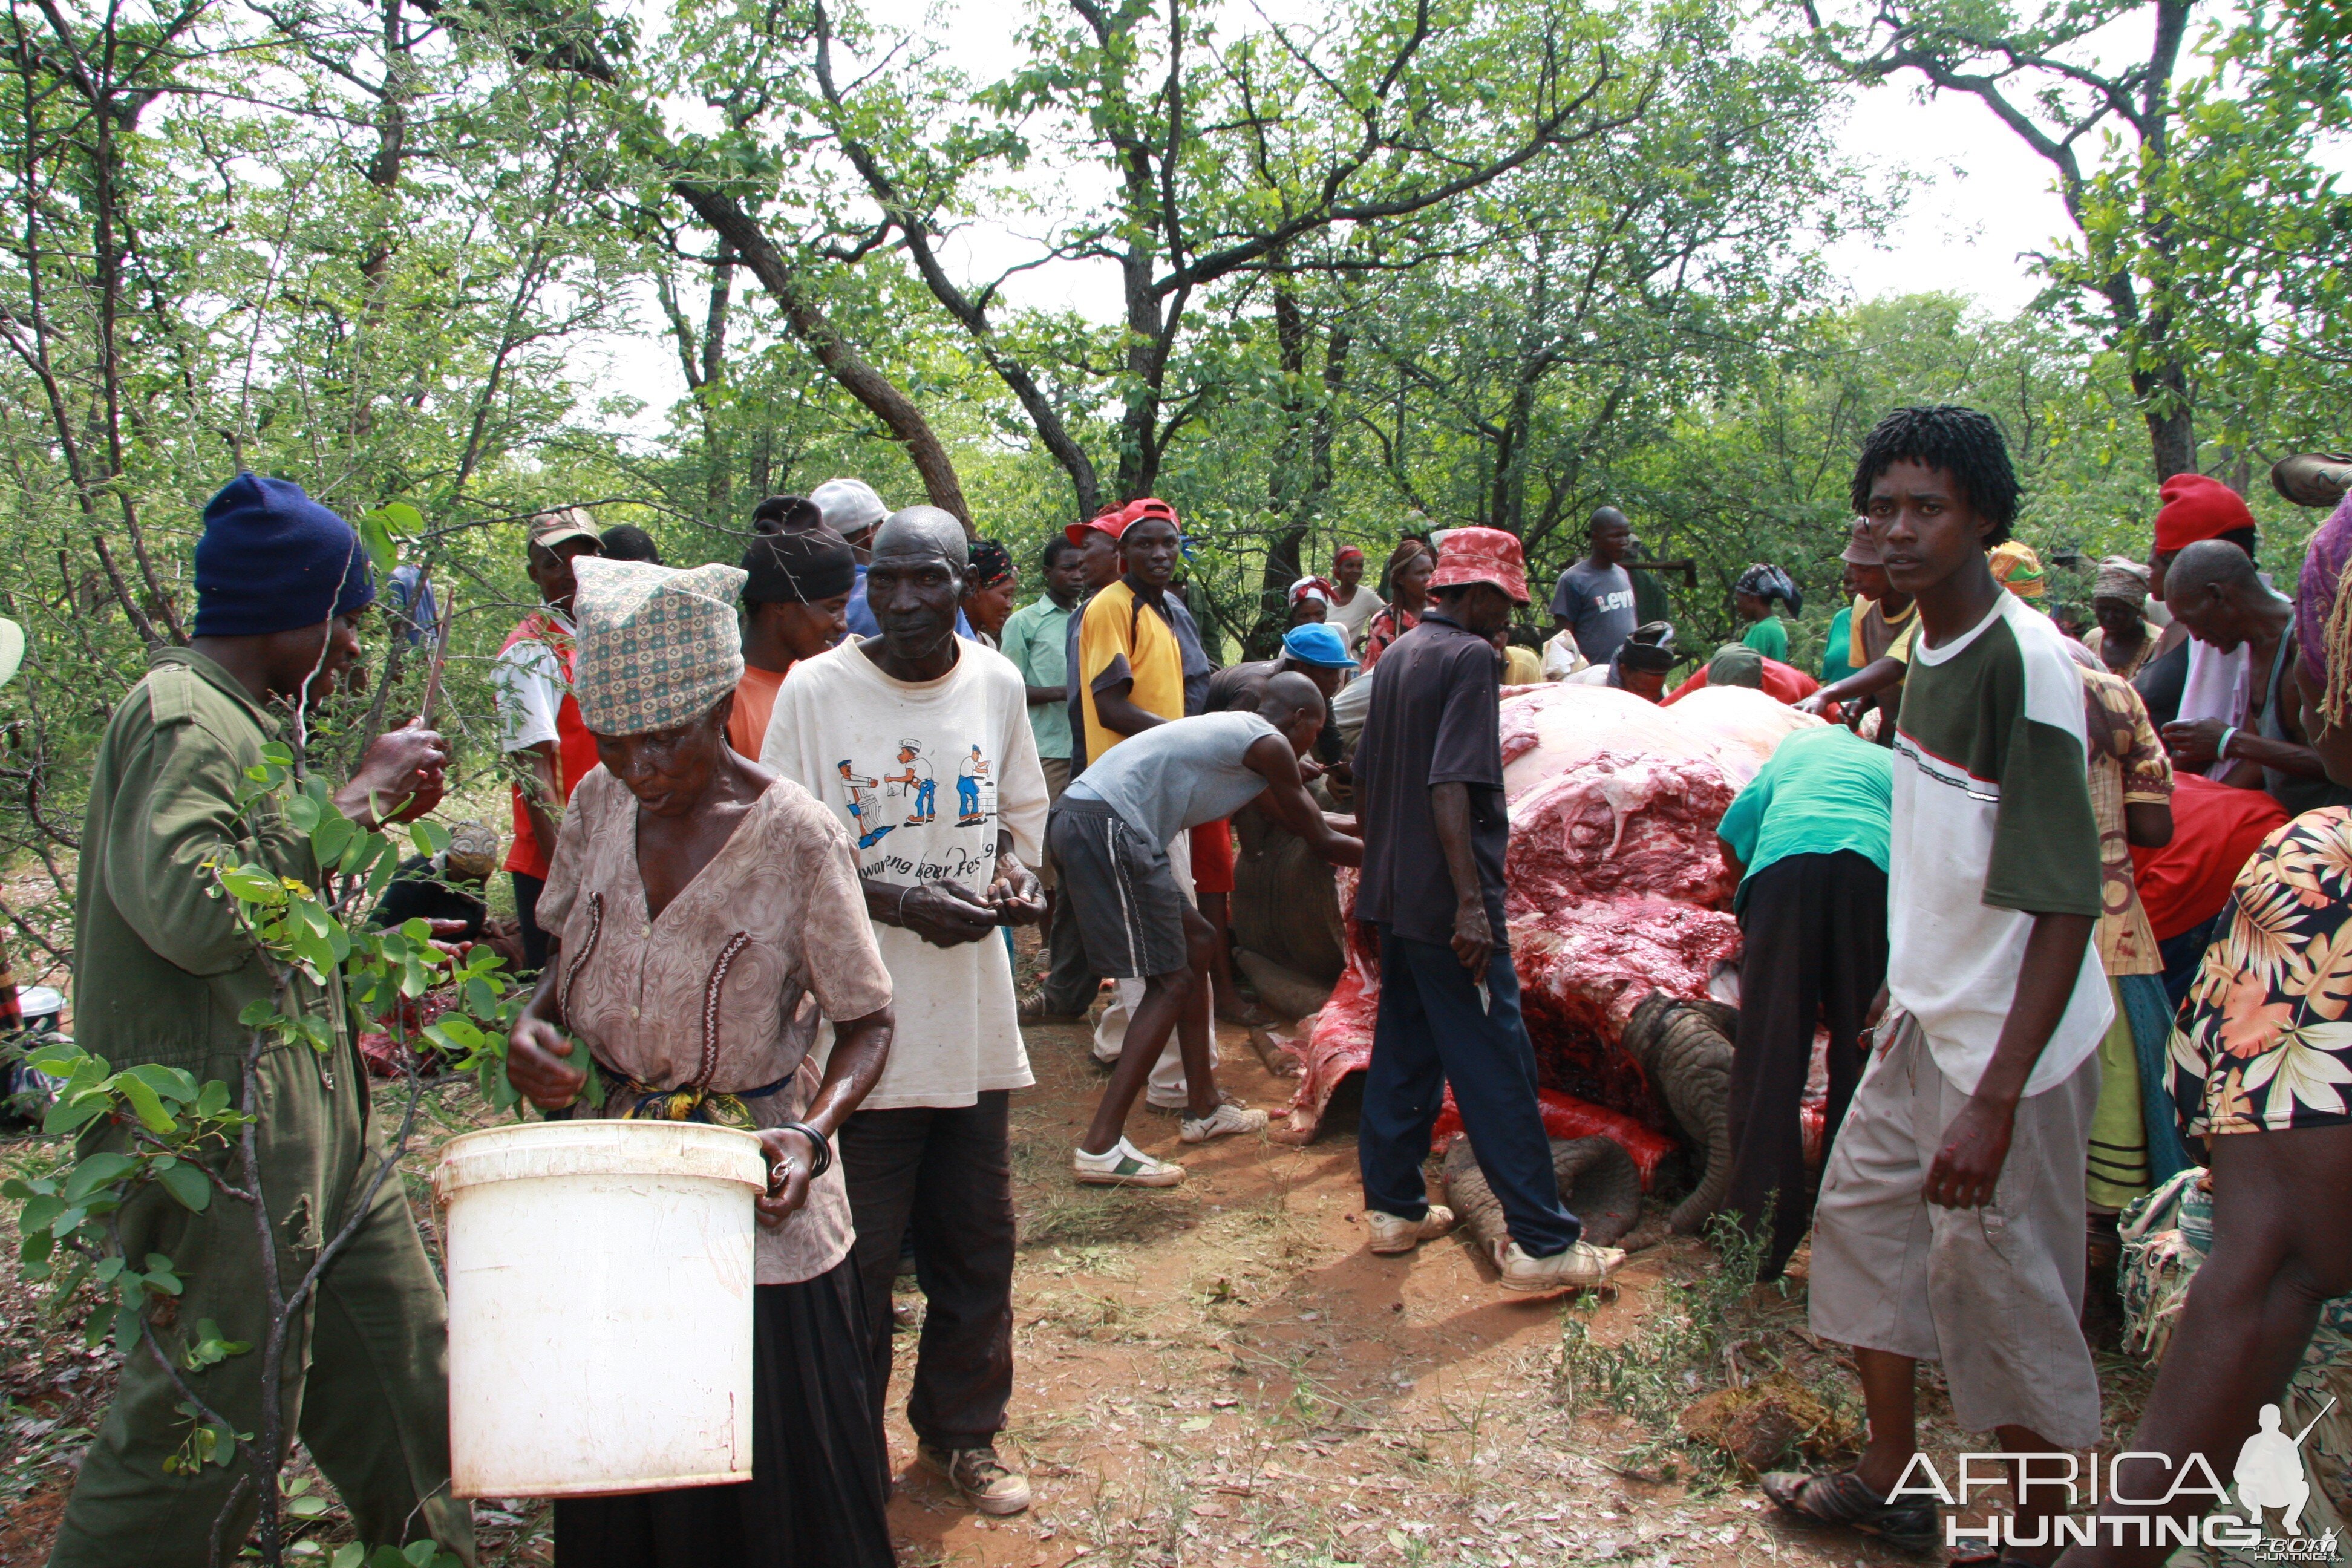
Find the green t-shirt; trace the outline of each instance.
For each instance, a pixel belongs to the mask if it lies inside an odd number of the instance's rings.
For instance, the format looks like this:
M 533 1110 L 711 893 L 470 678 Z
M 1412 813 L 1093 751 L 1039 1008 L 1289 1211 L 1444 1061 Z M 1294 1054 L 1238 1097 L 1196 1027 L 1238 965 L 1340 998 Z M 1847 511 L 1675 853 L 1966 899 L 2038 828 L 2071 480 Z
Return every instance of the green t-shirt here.
M 1743 908 L 1748 885 L 1758 872 L 1790 856 L 1853 851 L 1884 870 L 1888 867 L 1893 761 L 1887 749 L 1859 738 L 1840 725 L 1830 724 L 1790 733 L 1735 800 L 1717 826 L 1718 837 L 1748 867 L 1735 905 Z
M 1066 644 L 1073 610 L 1056 605 L 1049 595 L 1045 595 L 1010 616 L 1001 633 L 1001 651 L 1013 662 L 1028 686 L 1066 688 L 1067 677 Z M 1033 703 L 1027 710 L 1040 759 L 1068 759 L 1072 753 L 1072 735 L 1068 707 L 1063 703 Z
M 2045 913 L 2098 917 L 2103 908 L 2099 832 L 2087 784 L 2083 679 L 2050 621 L 2004 591 L 1980 624 L 1937 648 L 1915 639 L 1897 723 L 1888 908 L 1890 994 L 1916 1018 L 1940 1069 L 1963 1091 L 1972 1093 L 2009 1016 L 2034 916 Z M 2114 1014 L 2096 943 L 2087 943 L 2072 996 L 2023 1092 L 2031 1097 L 2062 1082 L 2095 1049 Z
M 1786 663 L 1789 648 L 1787 631 L 1777 615 L 1768 615 L 1765 618 L 1751 625 L 1741 639 L 1744 645 L 1755 649 L 1767 658 Z
M 1823 655 L 1821 680 L 1824 686 L 1833 684 L 1855 671 L 1849 661 L 1853 610 L 1851 605 L 1839 609 L 1832 621 Z

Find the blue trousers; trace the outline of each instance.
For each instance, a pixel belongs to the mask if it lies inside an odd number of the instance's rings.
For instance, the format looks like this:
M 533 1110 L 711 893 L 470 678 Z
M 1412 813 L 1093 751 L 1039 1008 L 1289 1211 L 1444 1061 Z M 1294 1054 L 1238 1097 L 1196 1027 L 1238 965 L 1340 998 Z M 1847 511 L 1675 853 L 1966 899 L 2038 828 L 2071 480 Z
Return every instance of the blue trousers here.
M 1507 951 L 1496 951 L 1486 973 L 1490 1005 L 1483 1009 L 1476 987 L 1450 946 L 1402 939 L 1381 926 L 1381 989 L 1372 1054 L 1364 1089 L 1360 1133 L 1360 1163 L 1367 1208 L 1412 1219 L 1427 1212 L 1423 1169 L 1448 1083 L 1482 1172 L 1503 1209 L 1511 1238 L 1532 1258 L 1557 1255 L 1578 1240 L 1581 1225 L 1559 1202 L 1549 1145 L 1538 1109 L 1535 1057 L 1521 1017 L 1517 980 Z

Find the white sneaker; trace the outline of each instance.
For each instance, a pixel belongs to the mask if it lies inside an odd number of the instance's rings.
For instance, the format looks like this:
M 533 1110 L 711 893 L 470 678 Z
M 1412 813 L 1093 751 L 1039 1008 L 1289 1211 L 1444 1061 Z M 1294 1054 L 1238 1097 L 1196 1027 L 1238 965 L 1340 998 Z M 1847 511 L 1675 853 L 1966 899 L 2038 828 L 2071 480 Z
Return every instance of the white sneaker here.
M 1123 1137 L 1111 1151 L 1097 1155 L 1080 1149 L 1073 1152 L 1073 1170 L 1078 1184 L 1126 1186 L 1169 1187 L 1180 1184 L 1186 1176 L 1185 1167 L 1144 1154 Z
M 1393 1255 L 1411 1251 L 1422 1241 L 1437 1238 L 1448 1233 L 1455 1224 L 1455 1214 L 1444 1205 L 1430 1205 L 1422 1219 L 1415 1221 L 1384 1212 L 1367 1210 L 1365 1215 L 1370 1236 L 1369 1249 L 1376 1255 Z
M 1595 1247 L 1580 1239 L 1563 1253 L 1545 1258 L 1529 1257 L 1514 1240 L 1497 1244 L 1494 1258 L 1501 1274 L 1500 1284 L 1506 1289 L 1523 1292 L 1540 1292 L 1564 1289 L 1594 1288 L 1604 1282 L 1623 1264 L 1626 1255 L 1621 1248 Z
M 1219 1137 L 1261 1131 L 1268 1125 L 1269 1114 L 1262 1110 L 1246 1109 L 1235 1101 L 1226 1100 L 1206 1118 L 1197 1119 L 1186 1116 L 1181 1122 L 1180 1135 L 1185 1143 L 1202 1143 Z

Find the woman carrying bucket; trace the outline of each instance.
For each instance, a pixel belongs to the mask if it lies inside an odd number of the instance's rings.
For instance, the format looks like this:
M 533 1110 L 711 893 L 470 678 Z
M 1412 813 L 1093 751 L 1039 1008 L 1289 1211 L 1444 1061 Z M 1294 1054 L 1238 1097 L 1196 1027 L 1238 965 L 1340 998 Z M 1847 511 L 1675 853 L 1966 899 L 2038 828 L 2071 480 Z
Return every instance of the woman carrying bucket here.
M 555 1559 L 562 1568 L 640 1568 L 720 1563 L 763 1568 L 880 1568 L 894 1562 L 887 1523 L 887 1452 L 869 1404 L 850 1214 L 831 1135 L 879 1078 L 892 1037 L 891 983 L 873 941 L 847 838 L 832 816 L 800 788 L 740 756 L 724 740 L 741 662 L 734 604 L 746 574 L 720 564 L 683 571 L 586 557 L 578 562 L 576 697 L 603 764 L 581 782 L 566 813 L 538 917 L 559 944 L 509 1040 L 509 1078 L 538 1107 L 579 1117 L 709 1121 L 756 1131 L 771 1172 L 756 1245 L 751 1482 L 556 1501 Z M 669 1358 L 695 1359 L 698 1346 L 679 1342 L 604 1375 L 659 1383 Z M 820 1082 L 808 1056 L 821 1016 L 834 1020 L 835 1041 Z M 586 1079 L 580 1046 L 596 1064 L 602 1105 L 579 1102 Z

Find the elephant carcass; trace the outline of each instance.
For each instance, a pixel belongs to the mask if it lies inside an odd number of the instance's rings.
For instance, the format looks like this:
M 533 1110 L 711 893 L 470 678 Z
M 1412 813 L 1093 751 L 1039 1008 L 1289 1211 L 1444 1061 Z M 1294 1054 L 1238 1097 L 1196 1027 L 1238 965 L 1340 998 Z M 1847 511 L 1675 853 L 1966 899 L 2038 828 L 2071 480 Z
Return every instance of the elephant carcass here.
M 1237 813 L 1233 820 L 1238 849 L 1230 915 L 1235 947 L 1326 993 L 1338 980 L 1345 960 L 1343 923 L 1330 866 L 1313 853 L 1304 841 L 1253 806 Z M 1267 998 L 1269 1005 L 1284 1011 L 1284 999 Z M 1310 1005 L 1293 1016 L 1314 1011 Z
M 1506 791 L 1511 818 L 1505 909 L 1528 1032 L 1535 1046 L 1547 1127 L 1553 1138 L 1608 1135 L 1624 1146 L 1647 1182 L 1687 1120 L 1695 1166 L 1705 1162 L 1712 1127 L 1695 1103 L 1677 1109 L 1624 1043 L 1635 1009 L 1653 995 L 1687 1004 L 1706 1000 L 1717 972 L 1736 961 L 1740 935 L 1727 905 L 1734 885 L 1714 832 L 1733 797 L 1788 733 L 1820 722 L 1749 689 L 1706 688 L 1668 708 L 1607 688 L 1554 685 L 1510 694 L 1501 714 Z M 1282 1134 L 1299 1142 L 1313 1136 L 1339 1083 L 1368 1065 L 1378 996 L 1377 961 L 1351 940 L 1347 969 L 1308 1042 L 1304 1073 Z M 1352 899 L 1352 873 L 1340 876 L 1340 900 Z M 1705 1077 L 1694 1055 L 1691 1084 Z M 1439 1129 L 1454 1125 L 1450 1105 Z

